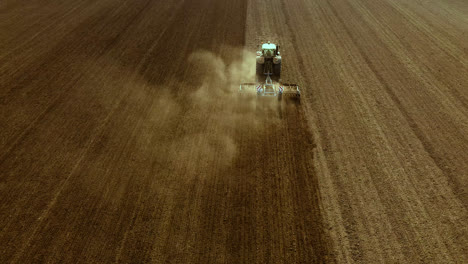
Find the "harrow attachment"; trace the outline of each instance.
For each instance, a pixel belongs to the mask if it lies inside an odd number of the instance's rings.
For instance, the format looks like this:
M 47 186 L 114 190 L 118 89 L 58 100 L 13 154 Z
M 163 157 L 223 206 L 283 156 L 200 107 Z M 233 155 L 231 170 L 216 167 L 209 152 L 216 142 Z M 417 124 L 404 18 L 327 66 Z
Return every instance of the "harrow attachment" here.
M 260 97 L 277 97 L 279 101 L 284 97 L 291 97 L 299 99 L 301 94 L 298 84 L 283 83 L 279 82 L 280 83 L 274 83 L 268 74 L 265 83 L 258 83 L 260 82 L 252 83 L 242 83 L 239 88 L 239 93 L 242 94 L 252 94 L 250 95 L 256 94 L 257 98 Z

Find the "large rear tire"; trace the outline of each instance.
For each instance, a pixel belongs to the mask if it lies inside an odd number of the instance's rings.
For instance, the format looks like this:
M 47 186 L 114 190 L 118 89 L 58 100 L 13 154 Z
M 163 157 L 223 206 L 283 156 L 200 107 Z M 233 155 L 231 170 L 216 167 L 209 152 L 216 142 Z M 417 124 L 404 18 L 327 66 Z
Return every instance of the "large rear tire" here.
M 273 72 L 277 79 L 279 79 L 281 75 L 281 63 L 277 64 L 276 63 L 273 67 Z
M 263 76 L 263 64 L 256 63 L 256 73 L 257 77 L 259 77 Z

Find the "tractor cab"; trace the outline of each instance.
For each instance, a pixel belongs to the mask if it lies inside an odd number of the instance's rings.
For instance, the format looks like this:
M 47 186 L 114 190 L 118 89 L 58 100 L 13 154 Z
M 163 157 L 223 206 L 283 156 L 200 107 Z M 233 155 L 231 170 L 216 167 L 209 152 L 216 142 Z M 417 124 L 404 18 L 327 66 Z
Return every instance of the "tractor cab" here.
M 277 54 L 277 46 L 268 42 L 269 43 L 266 43 L 262 44 L 262 51 L 264 58 L 271 58 L 276 56 Z

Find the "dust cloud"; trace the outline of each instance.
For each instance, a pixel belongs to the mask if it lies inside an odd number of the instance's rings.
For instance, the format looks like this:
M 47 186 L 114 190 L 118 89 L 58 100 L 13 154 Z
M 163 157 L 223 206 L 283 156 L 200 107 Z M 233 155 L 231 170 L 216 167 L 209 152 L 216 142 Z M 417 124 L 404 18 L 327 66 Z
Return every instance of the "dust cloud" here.
M 188 160 L 192 158 L 196 159 L 199 164 L 222 166 L 229 166 L 238 154 L 238 145 L 235 134 L 244 131 L 252 132 L 259 129 L 258 120 L 255 115 L 255 100 L 247 97 L 239 98 L 237 93 L 240 83 L 255 80 L 255 54 L 244 50 L 235 50 L 236 57 L 228 64 L 224 59 L 209 51 L 199 51 L 190 55 L 188 59 L 189 68 L 194 70 L 190 73 L 191 84 L 184 84 L 192 86 L 191 92 L 180 102 L 179 109 L 185 109 L 177 118 L 181 124 L 179 128 L 184 134 L 182 138 L 174 141 L 171 146 L 171 150 L 177 150 L 173 158 Z M 169 105 L 174 105 L 174 100 L 168 100 Z M 192 157 L 183 157 L 188 155 Z
M 131 107 L 135 107 L 135 118 L 139 119 L 140 127 L 135 129 L 137 145 L 140 150 L 139 155 L 147 156 L 154 160 L 160 170 L 166 170 L 173 174 L 187 174 L 200 175 L 207 171 L 209 167 L 226 168 L 234 165 L 234 161 L 240 152 L 239 148 L 243 134 L 253 137 L 260 134 L 264 126 L 264 120 L 257 107 L 257 101 L 255 96 L 242 96 L 238 94 L 239 85 L 243 82 L 255 82 L 255 53 L 246 50 L 227 47 L 231 53 L 229 58 L 221 57 L 212 52 L 203 50 L 197 51 L 188 56 L 184 66 L 187 70 L 181 75 L 170 78 L 160 86 L 150 83 L 141 75 L 135 77 L 130 90 L 130 95 L 125 99 Z
M 181 169 L 203 172 L 206 166 L 215 166 L 222 167 L 231 166 L 239 153 L 239 141 L 243 132 L 251 136 L 260 135 L 264 121 L 258 110 L 255 96 L 238 96 L 239 83 L 255 81 L 255 54 L 250 51 L 229 47 L 230 53 L 230 58 L 223 58 L 212 52 L 204 50 L 197 51 L 188 56 L 185 66 L 188 70 L 181 76 L 170 78 L 160 85 L 151 82 L 142 74 L 124 67 L 114 60 L 95 62 L 96 70 L 106 65 L 108 70 L 105 75 L 92 74 L 93 68 L 82 69 L 90 73 L 86 79 L 86 87 L 99 87 L 120 95 L 110 98 L 99 94 L 93 101 L 101 106 L 104 112 L 120 111 L 122 120 L 118 128 L 124 134 L 128 135 L 136 148 L 136 155 L 153 159 L 160 169 L 170 170 Z

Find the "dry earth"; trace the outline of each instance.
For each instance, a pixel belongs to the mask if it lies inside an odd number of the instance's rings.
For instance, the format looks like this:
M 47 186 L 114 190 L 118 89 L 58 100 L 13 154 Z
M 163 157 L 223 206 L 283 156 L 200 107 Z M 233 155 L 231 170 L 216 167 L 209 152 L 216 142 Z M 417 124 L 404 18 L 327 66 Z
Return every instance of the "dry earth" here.
M 9 0 L 0 2 L 0 263 L 105 263 L 110 262 L 211 263 L 468 263 L 468 2 L 462 0 L 418 1 L 394 0 L 230 0 L 163 0 L 63 0 Z M 281 43 L 284 62 L 282 79 L 300 83 L 303 94 L 302 103 L 239 99 L 235 93 L 239 82 L 253 80 L 255 46 L 264 39 Z

